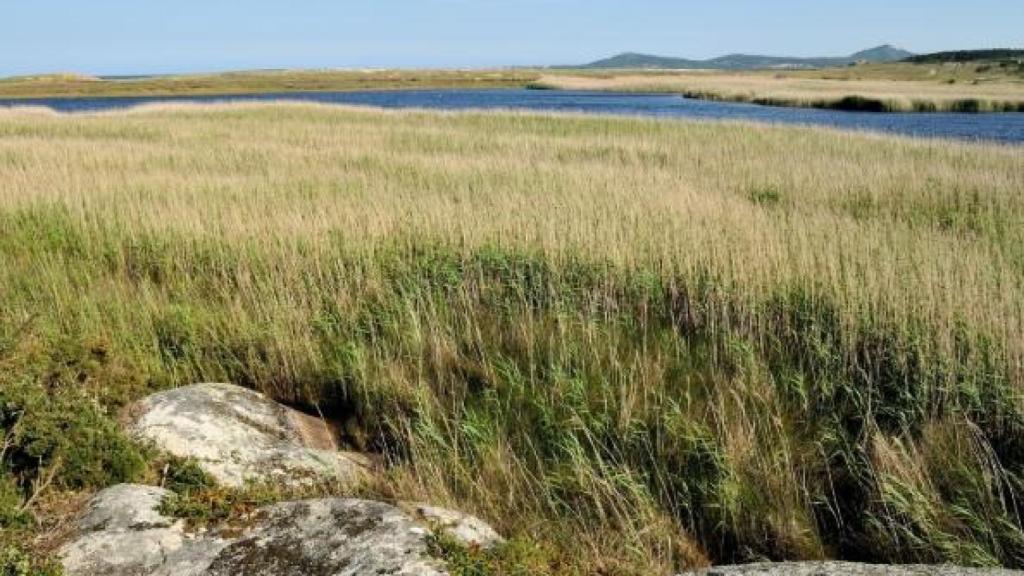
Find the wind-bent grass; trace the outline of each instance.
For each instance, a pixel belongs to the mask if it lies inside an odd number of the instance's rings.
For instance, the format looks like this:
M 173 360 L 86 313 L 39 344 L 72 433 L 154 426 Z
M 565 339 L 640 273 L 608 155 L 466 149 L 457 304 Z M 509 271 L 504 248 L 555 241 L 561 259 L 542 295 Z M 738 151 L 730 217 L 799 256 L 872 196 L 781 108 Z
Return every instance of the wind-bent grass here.
M 1018 509 L 1024 475 L 1024 148 L 925 141 L 803 128 L 526 114 L 400 112 L 279 104 L 157 107 L 101 115 L 63 116 L 43 111 L 0 111 L 0 381 L 47 392 L 1 401 L 39 407 L 63 398 L 109 413 L 150 389 L 213 380 L 241 383 L 344 420 L 347 443 L 384 453 L 391 467 L 375 491 L 398 499 L 427 500 L 479 513 L 514 539 L 508 557 L 538 573 L 655 573 L 712 560 L 837 557 L 875 560 L 1024 565 L 1024 539 Z M 75 466 L 96 442 L 42 451 L 25 441 L 25 424 L 5 411 L 0 423 L 15 441 L 0 493 L 31 494 L 34 481 L 59 467 L 53 488 L 73 489 L 131 477 L 132 469 L 90 476 Z M 28 439 L 61 433 L 37 425 Z
M 1024 77 L 1000 76 L 990 79 L 981 76 L 969 81 L 958 81 L 955 73 L 936 74 L 935 78 L 918 76 L 897 65 L 877 65 L 859 77 L 860 67 L 810 72 L 729 72 L 691 71 L 671 73 L 639 73 L 626 71 L 601 75 L 575 75 L 570 72 L 547 75 L 531 85 L 536 88 L 654 92 L 672 92 L 699 99 L 754 103 L 763 105 L 889 112 L 1024 112 Z

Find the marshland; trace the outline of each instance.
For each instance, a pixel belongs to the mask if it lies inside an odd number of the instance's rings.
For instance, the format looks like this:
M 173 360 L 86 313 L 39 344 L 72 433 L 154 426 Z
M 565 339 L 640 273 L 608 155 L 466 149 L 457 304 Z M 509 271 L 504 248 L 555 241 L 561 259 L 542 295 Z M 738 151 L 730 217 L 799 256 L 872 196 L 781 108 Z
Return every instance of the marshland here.
M 430 501 L 476 514 L 506 534 L 509 543 L 494 551 L 442 547 L 456 574 L 663 574 L 690 567 L 764 559 L 842 559 L 1024 567 L 1024 534 L 1019 501 L 1024 483 L 1024 146 L 913 139 L 815 128 L 534 113 L 391 111 L 306 104 L 264 104 L 162 105 L 98 114 L 64 115 L 41 109 L 0 110 L 0 424 L 3 435 L 0 519 L 5 556 L 44 564 L 74 508 L 94 490 L 119 482 L 156 482 L 178 465 L 124 434 L 118 424 L 126 405 L 148 393 L 196 382 L 234 382 L 337 423 L 346 446 L 376 454 L 385 471 L 361 493 L 385 500 Z M 223 515 L 284 494 L 202 487 L 178 512 L 193 519 Z
M 809 70 L 769 70 L 735 71 L 710 70 L 656 71 L 642 70 L 572 71 L 548 72 L 530 85 L 536 88 L 545 89 L 604 90 L 630 92 L 678 93 L 690 98 L 719 101 L 752 103 L 760 105 L 876 112 L 1024 112 L 1024 65 L 1020 57 L 1014 59 L 955 62 L 931 61 L 858 64 L 844 67 Z
M 0 79 L 0 100 L 32 99 L 218 96 L 275 93 L 300 93 L 423 89 L 465 90 L 522 88 L 677 94 L 695 99 L 789 107 L 878 112 L 1024 112 L 1024 67 L 1021 56 L 983 59 L 980 55 L 964 61 L 922 60 L 915 62 L 877 62 L 819 69 L 699 70 L 541 68 L 434 70 L 367 69 L 363 70 L 257 70 L 221 73 L 124 77 L 100 77 L 77 74 L 45 74 Z

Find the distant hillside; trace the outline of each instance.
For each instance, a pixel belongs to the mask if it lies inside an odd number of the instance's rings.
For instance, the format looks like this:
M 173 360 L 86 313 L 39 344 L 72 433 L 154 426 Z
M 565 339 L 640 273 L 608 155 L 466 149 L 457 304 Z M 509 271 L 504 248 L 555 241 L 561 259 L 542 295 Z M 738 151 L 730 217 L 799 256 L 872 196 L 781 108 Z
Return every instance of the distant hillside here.
M 596 61 L 582 66 L 584 68 L 663 68 L 668 69 L 691 68 L 701 68 L 706 67 L 705 62 L 680 58 L 658 56 L 638 53 L 623 53 L 609 58 Z
M 1008 60 L 1019 60 L 1024 59 L 1024 50 L 1020 49 L 990 49 L 988 50 L 970 50 L 950 51 L 919 55 L 916 55 L 906 58 L 906 61 L 916 63 L 968 62 L 975 61 Z
M 677 69 L 752 69 L 775 68 L 817 68 L 848 65 L 859 61 L 878 62 L 888 62 L 902 60 L 915 55 L 913 53 L 888 45 L 884 45 L 843 57 L 829 57 L 807 58 L 785 57 L 739 54 L 733 54 L 706 60 L 697 60 L 632 53 L 626 53 L 584 65 L 583 68 L 599 69 L 612 68 Z
M 850 59 L 857 61 L 880 62 L 889 62 L 902 60 L 914 56 L 914 53 L 905 50 L 888 44 L 858 52 L 850 56 Z

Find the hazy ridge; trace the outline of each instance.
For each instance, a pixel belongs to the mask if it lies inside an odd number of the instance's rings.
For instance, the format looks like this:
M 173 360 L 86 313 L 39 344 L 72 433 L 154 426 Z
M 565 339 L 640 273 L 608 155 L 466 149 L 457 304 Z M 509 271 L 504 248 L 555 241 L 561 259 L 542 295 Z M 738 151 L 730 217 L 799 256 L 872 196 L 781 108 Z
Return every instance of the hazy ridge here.
M 845 56 L 837 57 L 788 57 L 741 54 L 732 54 L 706 60 L 700 60 L 633 53 L 624 53 L 583 65 L 583 68 L 599 69 L 604 68 L 646 68 L 669 69 L 748 69 L 771 68 L 815 68 L 845 65 L 858 62 L 888 62 L 899 61 L 916 55 L 913 53 L 887 44 Z

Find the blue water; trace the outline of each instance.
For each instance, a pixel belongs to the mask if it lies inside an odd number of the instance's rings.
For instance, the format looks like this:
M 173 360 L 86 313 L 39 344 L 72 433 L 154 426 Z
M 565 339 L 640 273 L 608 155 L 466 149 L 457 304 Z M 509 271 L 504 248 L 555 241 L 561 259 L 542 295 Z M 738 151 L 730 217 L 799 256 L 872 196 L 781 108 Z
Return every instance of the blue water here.
M 84 112 L 120 109 L 148 103 L 161 102 L 300 101 L 395 108 L 417 108 L 454 110 L 477 109 L 515 109 L 721 120 L 740 120 L 774 123 L 816 125 L 918 136 L 1017 143 L 1024 143 L 1024 113 L 978 114 L 931 113 L 923 114 L 854 112 L 761 106 L 757 105 L 703 101 L 663 94 L 629 94 L 581 91 L 501 90 L 447 90 L 270 93 L 224 96 L 63 98 L 16 100 L 0 100 L 0 106 L 40 105 L 64 112 Z

